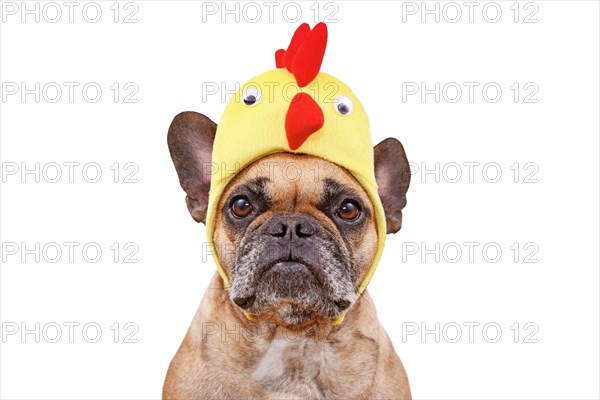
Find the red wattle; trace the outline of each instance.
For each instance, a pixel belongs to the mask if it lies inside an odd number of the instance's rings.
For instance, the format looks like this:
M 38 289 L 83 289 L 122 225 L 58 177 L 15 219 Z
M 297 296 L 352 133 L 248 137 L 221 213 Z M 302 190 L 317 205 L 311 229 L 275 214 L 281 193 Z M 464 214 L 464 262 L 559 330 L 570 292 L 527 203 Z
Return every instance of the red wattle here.
M 286 115 L 285 127 L 288 144 L 291 150 L 296 150 L 304 143 L 309 136 L 320 129 L 324 123 L 324 116 L 320 107 L 309 94 L 301 92 L 296 95 L 292 100 Z

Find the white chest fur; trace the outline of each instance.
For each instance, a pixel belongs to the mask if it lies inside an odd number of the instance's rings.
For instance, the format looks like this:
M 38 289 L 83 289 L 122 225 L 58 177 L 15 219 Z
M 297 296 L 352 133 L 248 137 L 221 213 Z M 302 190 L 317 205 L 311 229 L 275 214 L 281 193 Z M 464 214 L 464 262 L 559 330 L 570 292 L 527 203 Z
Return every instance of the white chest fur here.
M 268 346 L 263 355 L 259 360 L 252 374 L 252 378 L 261 384 L 267 392 L 275 397 L 286 398 L 323 398 L 320 382 L 327 370 L 327 360 L 328 346 L 327 342 L 299 336 L 287 336 L 274 339 Z

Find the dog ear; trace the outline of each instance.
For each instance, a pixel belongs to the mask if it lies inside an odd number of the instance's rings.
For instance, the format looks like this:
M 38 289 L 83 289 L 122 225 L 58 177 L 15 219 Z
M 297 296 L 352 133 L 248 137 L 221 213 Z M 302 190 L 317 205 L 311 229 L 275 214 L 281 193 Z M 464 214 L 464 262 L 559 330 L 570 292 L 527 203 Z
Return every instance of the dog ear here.
M 378 192 L 385 212 L 387 229 L 387 233 L 395 233 L 399 231 L 402 225 L 402 210 L 405 206 L 407 201 L 406 196 L 410 181 L 410 167 L 402 144 L 394 138 L 387 138 L 374 147 L 374 153 L 375 175 L 378 187 Z
M 186 202 L 189 211 L 195 221 L 205 223 L 212 170 L 211 166 L 212 152 L 217 125 L 207 117 L 199 113 L 193 112 L 182 112 L 176 116 L 170 125 L 167 138 L 169 150 L 179 178 L 181 186 L 187 194 Z

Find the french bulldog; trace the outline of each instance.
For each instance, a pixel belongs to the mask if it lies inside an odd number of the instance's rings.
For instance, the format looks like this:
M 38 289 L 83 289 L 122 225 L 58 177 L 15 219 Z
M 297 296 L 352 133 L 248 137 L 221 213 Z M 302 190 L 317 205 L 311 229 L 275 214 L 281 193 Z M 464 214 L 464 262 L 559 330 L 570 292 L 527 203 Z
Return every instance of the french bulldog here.
M 314 156 L 281 152 L 262 157 L 238 173 L 227 186 L 218 203 L 214 233 L 215 253 L 231 280 L 227 285 L 217 272 L 212 279 L 184 340 L 169 367 L 163 389 L 163 399 L 409 399 L 411 395 L 405 370 L 376 314 L 375 305 L 366 290 L 357 299 L 355 294 L 373 260 L 378 241 L 372 205 L 366 192 L 349 172 L 335 164 Z M 205 223 L 211 177 L 209 165 L 217 125 L 204 115 L 185 111 L 175 117 L 168 132 L 168 144 L 191 215 L 196 221 Z M 374 147 L 375 176 L 386 217 L 387 234 L 400 231 L 410 176 L 409 166 L 402 143 L 389 137 Z M 343 314 L 345 319 L 337 325 L 331 321 Z M 290 162 L 294 165 L 294 178 L 289 179 Z

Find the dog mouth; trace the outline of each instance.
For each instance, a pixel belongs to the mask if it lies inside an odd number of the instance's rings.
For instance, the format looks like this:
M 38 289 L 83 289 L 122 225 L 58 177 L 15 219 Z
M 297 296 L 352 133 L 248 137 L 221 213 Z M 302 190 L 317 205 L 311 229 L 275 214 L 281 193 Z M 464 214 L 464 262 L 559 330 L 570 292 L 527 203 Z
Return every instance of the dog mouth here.
M 318 279 L 314 268 L 305 263 L 294 261 L 286 260 L 284 261 L 277 261 L 263 265 L 257 272 L 256 281 L 259 285 L 266 279 L 272 282 L 276 282 L 280 280 L 286 280 L 290 283 L 288 292 L 293 292 L 292 287 L 293 283 L 302 276 L 304 283 L 311 282 L 309 283 L 322 285 L 322 281 Z M 233 296 L 232 301 L 241 308 L 247 311 L 253 308 L 257 295 L 254 293 L 247 296 Z M 295 293 L 288 293 L 289 296 Z
M 270 271 L 279 272 L 293 272 L 298 271 L 309 272 L 313 274 L 308 267 L 304 264 L 299 262 L 287 261 L 283 261 L 281 262 L 277 262 L 272 265 L 266 272 Z
M 255 289 L 250 292 L 232 294 L 231 299 L 238 307 L 247 312 L 258 314 L 265 309 L 271 309 L 279 304 L 299 310 L 306 315 L 320 314 L 329 317 L 335 317 L 352 305 L 353 301 L 352 297 L 342 298 L 332 297 L 328 289 L 330 285 L 327 275 L 323 272 L 323 268 L 297 260 L 277 260 L 277 261 L 265 264 L 255 270 Z
M 279 261 L 268 265 L 263 269 L 258 277 L 259 281 L 271 274 L 278 274 L 290 276 L 306 275 L 306 277 L 315 283 L 323 285 L 323 276 L 320 279 L 315 268 L 308 264 L 296 261 L 291 261 L 287 260 L 285 261 Z

